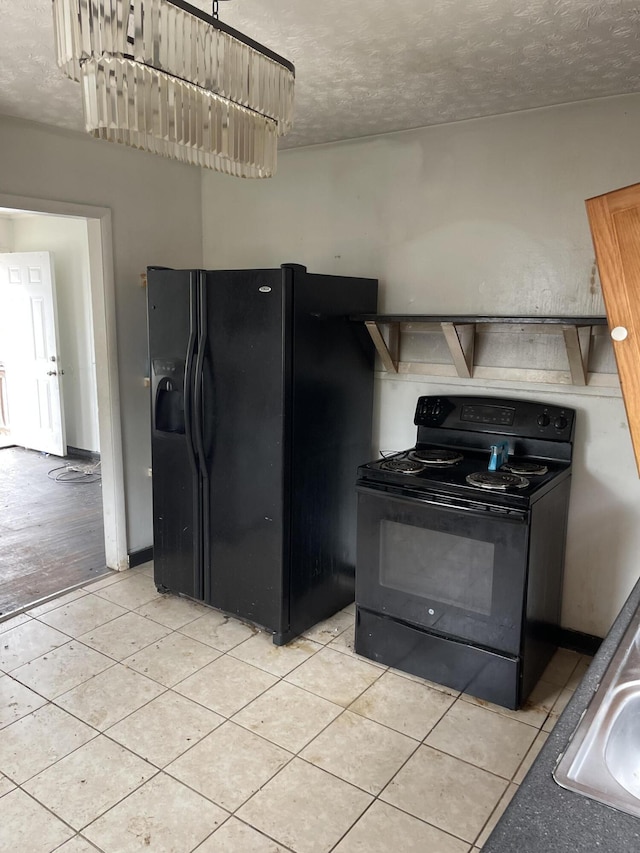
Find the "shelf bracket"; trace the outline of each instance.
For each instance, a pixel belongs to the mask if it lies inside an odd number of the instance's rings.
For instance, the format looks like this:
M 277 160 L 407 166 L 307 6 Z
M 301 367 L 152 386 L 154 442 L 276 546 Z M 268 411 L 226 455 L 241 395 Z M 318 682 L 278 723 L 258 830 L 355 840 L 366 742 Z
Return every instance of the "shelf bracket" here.
M 592 332 L 591 326 L 562 325 L 562 329 L 572 382 L 575 385 L 586 386 L 588 379 L 588 365 L 590 352 Z
M 396 322 L 386 324 L 389 326 L 388 345 L 384 337 L 377 322 L 373 321 L 365 321 L 365 325 L 370 335 L 386 371 L 392 373 L 398 373 L 400 328 L 400 324 Z
M 472 378 L 476 327 L 475 323 L 463 324 L 456 324 L 452 322 L 442 322 L 440 325 L 453 360 L 458 377 L 463 378 Z
M 615 373 L 589 373 L 590 354 L 594 336 L 607 334 L 607 318 L 603 316 L 504 316 L 461 314 L 455 315 L 431 315 L 368 314 L 351 316 L 350 320 L 363 322 L 374 344 L 385 371 L 392 375 L 411 375 L 467 379 L 544 383 L 559 385 L 589 386 L 618 389 L 618 379 Z M 483 352 L 478 355 L 487 357 L 486 346 L 482 346 L 484 330 L 491 333 L 498 331 L 540 336 L 555 334 L 555 343 L 562 334 L 567 363 L 550 368 L 492 366 L 475 363 L 475 342 Z M 400 360 L 403 354 L 408 357 L 411 349 L 407 344 L 403 349 L 402 334 L 439 332 L 446 342 L 449 358 L 439 359 L 435 362 Z M 441 351 L 441 338 L 437 342 Z

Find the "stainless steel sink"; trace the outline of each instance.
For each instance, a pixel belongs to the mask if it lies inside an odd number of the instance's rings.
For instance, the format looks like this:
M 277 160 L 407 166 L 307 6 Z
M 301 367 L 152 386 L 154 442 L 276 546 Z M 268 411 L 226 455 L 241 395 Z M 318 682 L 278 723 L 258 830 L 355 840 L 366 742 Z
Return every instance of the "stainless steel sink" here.
M 559 759 L 554 774 L 555 781 L 563 787 L 633 815 L 640 816 L 640 608 L 633 618 L 607 670 L 597 691 L 586 710 L 565 752 Z

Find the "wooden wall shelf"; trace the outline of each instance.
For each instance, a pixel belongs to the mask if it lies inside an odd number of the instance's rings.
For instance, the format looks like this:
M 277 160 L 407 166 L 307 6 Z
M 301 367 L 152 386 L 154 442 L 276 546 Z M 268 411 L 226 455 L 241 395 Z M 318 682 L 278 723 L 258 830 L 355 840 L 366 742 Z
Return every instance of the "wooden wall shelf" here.
M 364 322 L 375 345 L 385 370 L 390 373 L 416 374 L 484 379 L 536 382 L 559 384 L 615 386 L 618 382 L 616 373 L 589 373 L 589 359 L 593 336 L 608 333 L 606 316 L 569 317 L 461 315 L 418 315 L 372 314 L 351 316 L 351 320 Z M 520 332 L 528 334 L 559 335 L 563 338 L 568 370 L 482 366 L 475 363 L 476 334 L 480 325 L 482 330 Z M 400 361 L 402 334 L 407 332 L 439 332 L 444 336 L 451 359 L 451 364 Z

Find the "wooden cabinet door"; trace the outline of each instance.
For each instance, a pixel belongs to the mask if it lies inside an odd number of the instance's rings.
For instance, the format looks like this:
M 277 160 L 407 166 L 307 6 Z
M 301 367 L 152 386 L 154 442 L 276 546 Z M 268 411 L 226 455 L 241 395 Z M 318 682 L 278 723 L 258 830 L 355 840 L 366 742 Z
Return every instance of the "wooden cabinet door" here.
M 587 200 L 586 205 L 599 271 L 607 316 L 638 469 L 640 475 L 640 183 Z

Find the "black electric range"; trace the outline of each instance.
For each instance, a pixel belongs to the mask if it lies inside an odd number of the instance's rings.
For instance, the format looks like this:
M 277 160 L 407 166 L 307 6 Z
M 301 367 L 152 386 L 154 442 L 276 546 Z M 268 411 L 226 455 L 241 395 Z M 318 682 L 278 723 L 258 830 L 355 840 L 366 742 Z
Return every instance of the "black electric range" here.
M 416 446 L 361 466 L 358 470 L 358 544 L 356 578 L 356 650 L 363 655 L 509 707 L 519 707 L 555 650 L 555 630 L 559 622 L 575 416 L 573 409 L 524 400 L 464 396 L 426 397 L 418 399 L 414 421 L 418 428 Z

